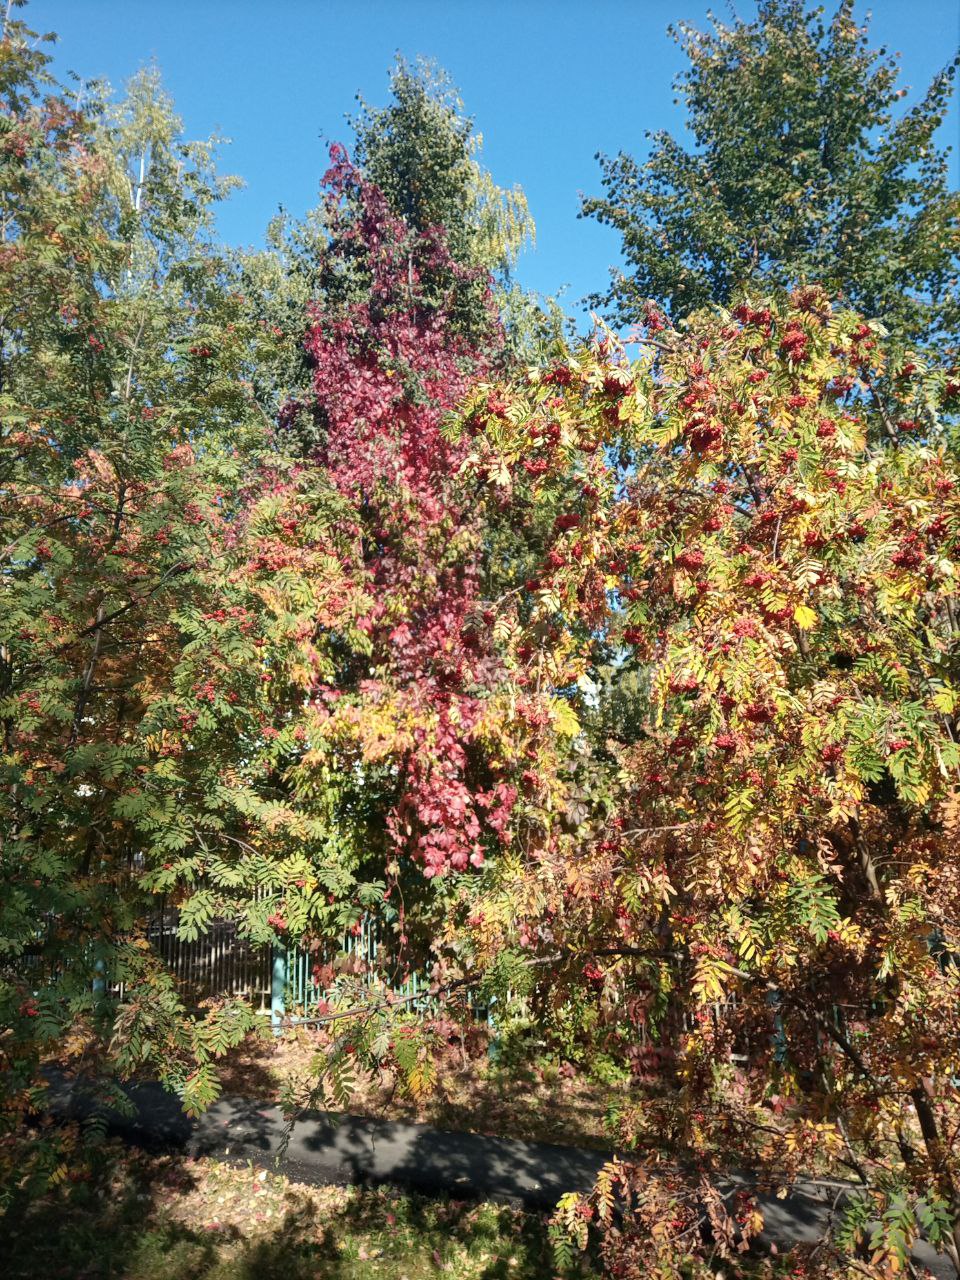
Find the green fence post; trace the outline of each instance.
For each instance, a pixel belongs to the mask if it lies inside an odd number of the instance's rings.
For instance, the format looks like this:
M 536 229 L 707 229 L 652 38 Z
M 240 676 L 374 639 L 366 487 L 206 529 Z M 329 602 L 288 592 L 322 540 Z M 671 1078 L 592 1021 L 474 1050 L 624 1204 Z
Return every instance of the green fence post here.
M 273 959 L 271 997 L 271 1023 L 274 1035 L 280 1037 L 285 1011 L 285 994 L 287 982 L 287 957 L 285 949 L 274 947 L 273 952 Z
M 486 1021 L 490 1035 L 488 1043 L 488 1058 L 491 1063 L 496 1064 L 500 1056 L 500 1040 L 497 1030 L 493 1007 L 496 1003 L 496 996 L 491 996 L 488 1004 Z

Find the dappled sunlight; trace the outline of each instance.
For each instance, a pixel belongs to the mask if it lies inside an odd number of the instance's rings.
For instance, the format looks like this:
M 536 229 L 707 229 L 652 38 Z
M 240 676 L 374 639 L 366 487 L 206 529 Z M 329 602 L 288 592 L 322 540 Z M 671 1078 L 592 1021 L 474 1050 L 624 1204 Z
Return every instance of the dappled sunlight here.
M 106 1148 L 93 1155 L 83 1181 L 72 1181 L 29 1207 L 16 1227 L 5 1234 L 2 1249 L 5 1273 L 13 1280 L 121 1277 L 125 1280 L 370 1280 L 412 1280 L 444 1274 L 478 1280 L 535 1280 L 549 1269 L 549 1251 L 543 1219 L 508 1206 L 464 1201 L 429 1200 L 392 1190 L 302 1186 L 254 1163 L 238 1167 L 209 1160 L 146 1157 Z

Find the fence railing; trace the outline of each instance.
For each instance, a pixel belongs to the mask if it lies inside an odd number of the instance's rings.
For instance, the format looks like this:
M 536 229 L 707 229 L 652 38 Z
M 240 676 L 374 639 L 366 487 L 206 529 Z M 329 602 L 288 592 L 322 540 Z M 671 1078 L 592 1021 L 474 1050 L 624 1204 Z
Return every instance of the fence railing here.
M 179 911 L 173 907 L 165 907 L 152 916 L 145 931 L 147 941 L 180 983 L 203 995 L 246 996 L 262 1007 L 268 1007 L 271 995 L 272 969 L 271 947 L 254 944 L 242 937 L 233 921 L 215 921 L 193 941 L 186 941 L 179 936 Z M 122 996 L 122 985 L 114 983 L 110 988 L 113 993 Z
M 381 950 L 380 924 L 373 916 L 362 917 L 358 932 L 347 931 L 339 940 L 321 949 L 255 943 L 243 936 L 233 920 L 212 921 L 196 939 L 184 940 L 179 933 L 180 914 L 178 908 L 164 903 L 150 915 L 146 925 L 145 939 L 190 999 L 210 997 L 241 997 L 249 1000 L 258 1012 L 271 1017 L 276 1030 L 285 1022 L 309 1019 L 329 1000 L 330 989 L 314 971 L 319 968 L 329 975 L 329 964 L 339 956 L 354 957 L 371 970 L 370 982 Z M 415 971 L 389 984 L 390 993 L 412 1011 L 422 1012 L 440 1004 L 425 973 Z M 122 1000 L 126 996 L 123 982 L 113 979 L 101 962 L 90 967 L 92 988 Z M 489 1002 L 467 991 L 464 998 L 473 1016 L 494 1025 Z M 718 1022 L 738 1004 L 735 994 L 707 1008 Z M 19 961 L 24 970 L 37 970 L 43 965 L 39 957 L 25 956 Z M 695 1024 L 688 1010 L 683 1011 L 677 1031 L 690 1032 Z M 748 1061 L 748 1055 L 734 1051 L 733 1060 Z M 644 1028 L 639 1029 L 640 1045 L 648 1043 Z M 776 1037 L 779 1051 L 782 1032 Z
M 179 910 L 165 905 L 151 916 L 146 929 L 146 940 L 180 984 L 194 996 L 247 997 L 260 1012 L 271 1014 L 276 1025 L 285 1017 L 310 1016 L 329 998 L 329 988 L 315 975 L 316 968 L 328 965 L 338 954 L 353 957 L 373 968 L 381 951 L 380 927 L 374 917 L 363 917 L 358 932 L 347 931 L 338 942 L 320 950 L 253 943 L 241 935 L 234 921 L 215 921 L 196 939 L 188 942 L 179 936 Z M 426 975 L 415 971 L 390 986 L 391 994 L 406 1001 L 410 1009 L 422 1009 L 434 1003 Z M 108 981 L 105 987 L 122 1000 L 124 991 L 122 983 Z

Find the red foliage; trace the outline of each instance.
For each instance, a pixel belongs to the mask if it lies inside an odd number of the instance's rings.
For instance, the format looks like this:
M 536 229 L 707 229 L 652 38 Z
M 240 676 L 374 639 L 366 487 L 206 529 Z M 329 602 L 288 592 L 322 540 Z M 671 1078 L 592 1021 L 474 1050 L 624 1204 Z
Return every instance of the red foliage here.
M 416 236 L 390 209 L 382 191 L 363 179 L 340 146 L 334 146 L 324 183 L 332 235 L 325 265 L 334 279 L 348 267 L 366 278 L 363 295 L 330 312 L 317 305 L 306 344 L 314 364 L 315 410 L 327 431 L 313 462 L 355 511 L 362 538 L 362 563 L 349 566 L 363 578 L 371 604 L 356 625 L 370 638 L 370 676 L 357 691 L 357 702 L 369 708 L 388 696 L 406 709 L 413 724 L 413 746 L 403 761 L 398 800 L 386 823 L 397 849 L 419 857 L 427 876 L 483 864 L 483 834 L 500 842 L 514 797 L 501 787 L 490 792 L 470 781 L 470 739 L 482 704 L 475 694 L 489 682 L 495 663 L 470 621 L 478 606 L 480 526 L 455 479 L 468 448 L 445 439 L 440 425 L 475 380 L 487 373 L 503 342 L 488 287 L 490 326 L 485 340 L 473 342 L 458 333 L 452 323 L 458 285 L 474 286 L 478 276 L 452 259 L 441 227 Z M 438 301 L 434 287 L 439 280 L 453 284 Z

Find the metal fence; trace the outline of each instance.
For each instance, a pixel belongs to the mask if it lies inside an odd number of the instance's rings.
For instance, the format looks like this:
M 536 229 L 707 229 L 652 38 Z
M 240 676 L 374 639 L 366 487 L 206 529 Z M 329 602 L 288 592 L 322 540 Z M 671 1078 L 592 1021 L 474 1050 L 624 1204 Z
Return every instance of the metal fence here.
M 163 903 L 147 919 L 145 939 L 176 980 L 187 999 L 198 1001 L 208 997 L 237 997 L 249 1000 L 258 1012 L 270 1016 L 276 1030 L 283 1023 L 312 1018 L 332 994 L 322 978 L 329 977 L 329 965 L 340 956 L 353 957 L 374 970 L 381 948 L 380 924 L 373 916 L 362 917 L 358 932 L 347 931 L 338 941 L 317 949 L 256 943 L 243 936 L 233 920 L 212 921 L 195 940 L 184 940 L 179 934 L 179 908 Z M 423 1012 L 440 1006 L 427 975 L 413 970 L 401 981 L 390 982 L 390 995 L 412 1011 Z M 99 962 L 90 969 L 93 988 L 123 1000 L 126 994 L 123 982 L 114 980 Z M 470 991 L 463 993 L 472 1017 L 494 1026 L 492 1003 Z M 734 994 L 706 1008 L 718 1023 L 739 1004 Z M 673 1030 L 688 1033 L 696 1026 L 689 1010 L 683 1009 Z M 20 957 L 21 968 L 36 971 L 43 966 L 39 956 Z M 749 1060 L 737 1044 L 731 1057 L 741 1063 Z M 641 1047 L 649 1042 L 645 1028 L 638 1028 Z M 778 1052 L 782 1052 L 782 1025 L 775 1036 Z
M 358 933 L 346 932 L 339 942 L 321 950 L 255 944 L 241 935 L 233 921 L 215 921 L 194 941 L 184 941 L 179 934 L 179 910 L 165 905 L 151 917 L 146 932 L 146 939 L 180 984 L 194 996 L 235 996 L 248 998 L 260 1012 L 271 1014 L 276 1024 L 282 1017 L 310 1016 L 330 993 L 314 972 L 341 954 L 353 957 L 373 967 L 382 948 L 378 923 L 373 917 L 363 917 Z M 412 1009 L 422 1009 L 434 1003 L 426 976 L 415 971 L 402 981 L 391 985 L 391 994 L 407 1001 Z M 124 995 L 122 984 L 110 984 L 110 990 L 121 999 Z
M 272 992 L 273 956 L 271 947 L 254 944 L 240 934 L 233 921 L 215 921 L 193 941 L 186 941 L 179 936 L 179 911 L 174 907 L 165 906 L 153 915 L 147 924 L 146 939 L 179 982 L 200 996 L 246 996 L 262 1008 L 269 1008 Z M 115 984 L 110 988 L 116 995 L 123 996 L 122 986 Z

